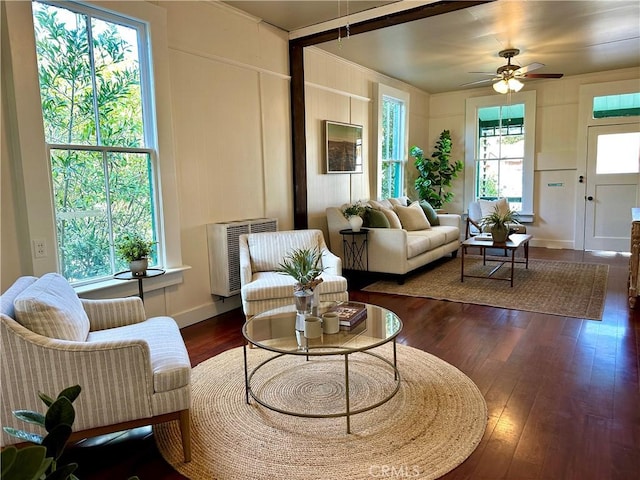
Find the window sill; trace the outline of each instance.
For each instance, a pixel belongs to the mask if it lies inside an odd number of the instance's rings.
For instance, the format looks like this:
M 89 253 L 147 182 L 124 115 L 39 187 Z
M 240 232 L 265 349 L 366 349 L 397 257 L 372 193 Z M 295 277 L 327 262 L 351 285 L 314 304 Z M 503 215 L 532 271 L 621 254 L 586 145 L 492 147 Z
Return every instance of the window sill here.
M 110 279 L 105 281 L 74 287 L 74 289 L 79 297 L 92 299 L 125 297 L 139 294 L 138 281 Z M 143 289 L 145 293 L 183 283 L 183 272 L 192 268 L 186 264 L 181 266 L 165 269 L 165 274 L 156 277 L 146 278 L 142 279 Z

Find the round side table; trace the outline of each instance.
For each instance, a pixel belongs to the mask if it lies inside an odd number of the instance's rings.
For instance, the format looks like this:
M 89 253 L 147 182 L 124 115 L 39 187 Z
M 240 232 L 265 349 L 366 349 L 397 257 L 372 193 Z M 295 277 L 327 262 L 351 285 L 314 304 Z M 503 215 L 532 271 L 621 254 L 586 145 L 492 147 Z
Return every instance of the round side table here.
M 136 275 L 134 276 L 130 270 L 119 272 L 114 274 L 114 278 L 118 280 L 138 280 L 139 297 L 144 301 L 143 284 L 143 279 L 151 278 L 165 274 L 165 270 L 157 268 L 147 268 L 145 275 Z

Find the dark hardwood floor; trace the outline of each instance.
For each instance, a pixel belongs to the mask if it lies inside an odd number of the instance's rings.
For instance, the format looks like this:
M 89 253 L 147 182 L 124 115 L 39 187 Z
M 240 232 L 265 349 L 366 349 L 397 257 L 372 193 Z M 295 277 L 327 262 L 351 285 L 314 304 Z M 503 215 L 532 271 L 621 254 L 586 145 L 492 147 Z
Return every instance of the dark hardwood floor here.
M 628 256 L 610 253 L 531 248 L 531 258 L 610 264 L 607 296 L 602 322 L 425 299 L 352 291 L 351 299 L 381 305 L 395 311 L 403 320 L 405 326 L 398 341 L 431 353 L 458 367 L 478 385 L 488 404 L 489 420 L 485 434 L 477 450 L 462 464 L 442 479 L 558 479 L 595 480 L 640 478 L 640 388 L 639 381 L 640 311 L 629 310 L 627 300 Z M 150 428 L 89 440 L 68 450 L 67 458 L 80 462 L 79 477 L 83 479 L 124 479 L 137 474 L 141 480 L 183 478 L 169 467 L 157 451 Z M 237 310 L 183 329 L 183 334 L 193 366 L 227 349 L 242 345 L 241 329 L 243 318 L 241 311 Z

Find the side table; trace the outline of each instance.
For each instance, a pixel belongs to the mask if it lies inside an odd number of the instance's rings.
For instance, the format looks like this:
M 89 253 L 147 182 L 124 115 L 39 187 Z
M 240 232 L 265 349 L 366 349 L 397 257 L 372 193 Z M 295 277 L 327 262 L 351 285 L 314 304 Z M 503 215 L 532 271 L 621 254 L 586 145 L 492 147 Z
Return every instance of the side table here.
M 350 270 L 355 270 L 368 271 L 368 237 L 369 229 L 365 228 L 362 228 L 356 232 L 350 229 L 345 229 L 338 231 L 343 237 L 344 268 Z
M 162 275 L 165 273 L 165 270 L 157 268 L 148 268 L 145 275 L 138 275 L 134 276 L 130 270 L 119 272 L 114 274 L 114 278 L 118 280 L 132 280 L 136 279 L 138 282 L 139 296 L 143 302 L 144 301 L 143 284 L 144 279 L 150 278 Z

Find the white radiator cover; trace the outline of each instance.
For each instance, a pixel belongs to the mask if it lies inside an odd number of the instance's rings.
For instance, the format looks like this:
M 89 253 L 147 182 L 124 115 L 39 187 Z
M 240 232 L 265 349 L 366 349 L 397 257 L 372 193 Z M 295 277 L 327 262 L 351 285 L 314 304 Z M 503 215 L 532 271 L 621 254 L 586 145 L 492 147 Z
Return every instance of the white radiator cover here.
M 224 297 L 229 297 L 240 293 L 241 287 L 239 261 L 239 235 L 244 234 L 262 232 L 272 232 L 277 231 L 277 218 L 260 218 L 219 223 L 207 224 L 207 234 L 210 274 L 211 293 Z

